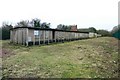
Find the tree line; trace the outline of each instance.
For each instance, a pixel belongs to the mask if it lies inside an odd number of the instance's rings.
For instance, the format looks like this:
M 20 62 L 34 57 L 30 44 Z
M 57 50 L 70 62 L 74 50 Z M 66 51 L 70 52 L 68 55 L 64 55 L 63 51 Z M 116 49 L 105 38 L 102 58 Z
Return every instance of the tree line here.
M 33 19 L 31 21 L 27 20 L 23 20 L 17 23 L 14 27 L 32 27 L 36 27 L 44 29 L 51 29 L 50 26 L 51 26 L 50 23 L 45 22 L 41 23 L 41 20 L 37 18 Z M 91 27 L 83 29 L 78 29 L 78 31 L 85 32 L 92 32 L 100 34 L 103 36 L 113 36 L 119 39 L 120 39 L 120 25 L 113 27 L 112 31 L 102 30 L 97 30 L 93 27 Z M 10 39 L 10 29 L 13 28 L 13 25 L 12 24 L 4 23 L 3 23 L 0 29 L 0 35 L 3 37 L 0 37 L 0 40 L 3 40 Z M 69 25 L 60 24 L 58 25 L 57 25 L 56 29 L 70 31 L 71 30 L 71 26 Z

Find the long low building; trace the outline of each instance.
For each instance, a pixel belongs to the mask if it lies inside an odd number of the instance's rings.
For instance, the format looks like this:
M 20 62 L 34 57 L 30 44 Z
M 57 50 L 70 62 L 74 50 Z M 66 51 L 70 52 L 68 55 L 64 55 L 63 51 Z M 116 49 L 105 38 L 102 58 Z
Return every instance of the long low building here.
M 85 39 L 91 37 L 92 37 L 93 33 L 86 32 L 74 31 L 68 31 L 53 29 L 44 29 L 32 27 L 14 27 L 16 28 L 12 28 L 10 31 L 10 38 L 11 42 L 22 44 L 27 45 L 27 46 L 30 45 L 37 45 L 49 43 L 56 42 L 72 41 L 73 40 Z

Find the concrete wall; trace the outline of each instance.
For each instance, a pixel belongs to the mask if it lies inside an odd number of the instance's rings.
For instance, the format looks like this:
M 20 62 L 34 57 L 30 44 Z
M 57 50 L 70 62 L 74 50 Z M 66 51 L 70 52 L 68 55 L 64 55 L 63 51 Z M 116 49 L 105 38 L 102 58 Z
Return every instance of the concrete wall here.
M 65 40 L 63 39 L 69 40 L 70 39 L 74 39 L 87 38 L 89 37 L 89 34 L 87 33 L 82 33 L 70 32 L 65 32 L 59 31 L 55 31 L 55 38 L 57 39 L 61 39 Z
M 28 29 L 28 37 L 30 42 L 43 41 L 48 41 L 53 39 L 52 35 L 52 31 L 48 30 L 38 30 Z
M 19 43 L 22 44 L 26 44 L 26 39 L 27 41 L 26 35 L 27 37 L 26 29 L 24 28 L 20 28 L 12 30 L 10 32 L 10 38 L 11 42 Z

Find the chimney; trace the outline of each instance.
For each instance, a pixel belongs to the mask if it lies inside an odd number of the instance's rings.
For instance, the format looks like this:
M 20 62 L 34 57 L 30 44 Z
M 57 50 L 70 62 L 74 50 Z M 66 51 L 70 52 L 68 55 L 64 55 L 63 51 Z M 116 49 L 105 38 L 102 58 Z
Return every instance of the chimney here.
M 77 31 L 77 25 L 71 25 L 71 31 Z

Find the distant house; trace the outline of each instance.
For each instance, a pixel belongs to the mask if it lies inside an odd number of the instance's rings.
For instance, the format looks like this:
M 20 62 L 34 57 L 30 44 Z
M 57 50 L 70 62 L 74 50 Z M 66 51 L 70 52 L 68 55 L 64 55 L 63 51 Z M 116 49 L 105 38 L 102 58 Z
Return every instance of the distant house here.
M 71 31 L 77 31 L 77 25 L 70 25 L 71 27 Z
M 97 37 L 101 37 L 101 34 L 98 34 L 90 30 L 92 29 L 89 28 L 82 28 L 78 29 L 78 31 L 83 32 L 88 32 L 89 34 L 89 38 Z

